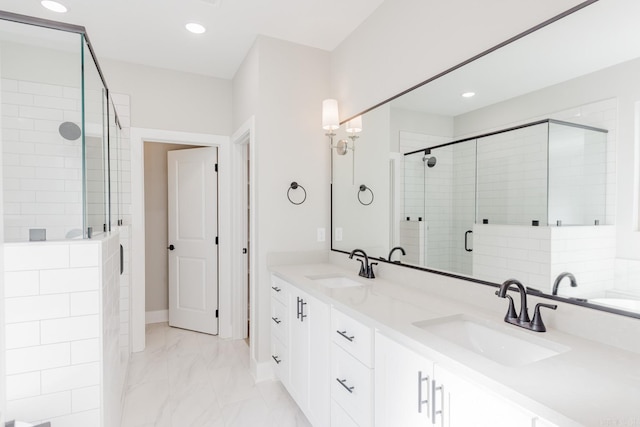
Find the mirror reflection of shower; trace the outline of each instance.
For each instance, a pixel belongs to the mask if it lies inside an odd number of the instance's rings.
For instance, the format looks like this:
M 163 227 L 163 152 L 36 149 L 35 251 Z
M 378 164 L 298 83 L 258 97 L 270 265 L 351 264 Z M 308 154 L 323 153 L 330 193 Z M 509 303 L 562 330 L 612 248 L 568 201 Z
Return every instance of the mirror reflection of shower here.
M 436 164 L 437 163 L 437 159 L 436 157 L 431 155 L 431 149 L 425 149 L 424 154 L 422 160 L 429 168 L 433 168 Z

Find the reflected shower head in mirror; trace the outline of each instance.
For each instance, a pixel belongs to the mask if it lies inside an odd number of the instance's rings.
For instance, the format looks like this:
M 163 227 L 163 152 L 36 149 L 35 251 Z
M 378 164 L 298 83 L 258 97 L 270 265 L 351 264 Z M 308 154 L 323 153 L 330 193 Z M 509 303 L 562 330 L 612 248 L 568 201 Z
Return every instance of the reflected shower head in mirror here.
M 425 154 L 422 159 L 423 162 L 426 162 L 426 165 L 430 168 L 434 167 L 436 164 L 437 160 L 435 156 L 431 156 L 431 150 L 426 148 L 425 153 Z
M 72 141 L 79 139 L 81 135 L 81 131 L 80 127 L 76 124 L 72 122 L 66 122 L 60 123 L 59 129 L 58 129 L 61 136 L 65 139 Z

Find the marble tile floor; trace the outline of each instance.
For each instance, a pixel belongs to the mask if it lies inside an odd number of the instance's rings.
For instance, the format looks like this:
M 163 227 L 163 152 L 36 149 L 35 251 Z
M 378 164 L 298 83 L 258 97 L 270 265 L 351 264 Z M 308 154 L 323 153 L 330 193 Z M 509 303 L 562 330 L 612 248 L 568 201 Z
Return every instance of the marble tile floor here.
M 165 323 L 146 325 L 146 351 L 132 354 L 129 365 L 121 427 L 277 427 L 310 427 L 309 423 L 279 381 L 267 381 L 255 383 L 249 369 L 249 348 L 244 340 L 223 340 L 218 337 L 170 327 Z

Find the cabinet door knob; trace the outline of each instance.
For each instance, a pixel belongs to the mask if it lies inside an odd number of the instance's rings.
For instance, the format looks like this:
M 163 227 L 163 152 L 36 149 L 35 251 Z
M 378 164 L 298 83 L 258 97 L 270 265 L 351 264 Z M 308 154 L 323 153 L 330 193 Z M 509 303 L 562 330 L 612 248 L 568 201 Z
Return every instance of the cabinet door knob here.
M 272 317 L 272 319 L 276 324 L 280 324 L 282 321 L 275 317 Z
M 175 248 L 176 247 L 172 244 L 171 244 L 166 248 L 169 249 L 171 251 L 173 251 Z
M 281 292 L 281 288 L 279 288 L 276 286 L 272 286 L 272 289 L 276 292 Z
M 274 355 L 272 355 L 272 359 L 277 363 L 275 364 L 279 364 L 282 362 L 279 358 L 278 360 L 278 356 Z

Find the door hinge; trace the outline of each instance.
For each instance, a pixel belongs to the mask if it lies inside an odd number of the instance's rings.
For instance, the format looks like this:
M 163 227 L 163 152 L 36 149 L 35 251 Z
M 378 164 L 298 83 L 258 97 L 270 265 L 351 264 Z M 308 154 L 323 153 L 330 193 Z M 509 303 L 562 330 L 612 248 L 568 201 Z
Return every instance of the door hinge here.
M 216 309 L 215 316 L 217 319 L 219 317 L 219 313 L 218 309 Z
M 219 239 L 217 235 L 215 239 L 215 244 L 218 245 L 219 243 Z
M 216 163 L 214 167 L 215 167 L 215 172 L 218 172 L 218 164 Z

